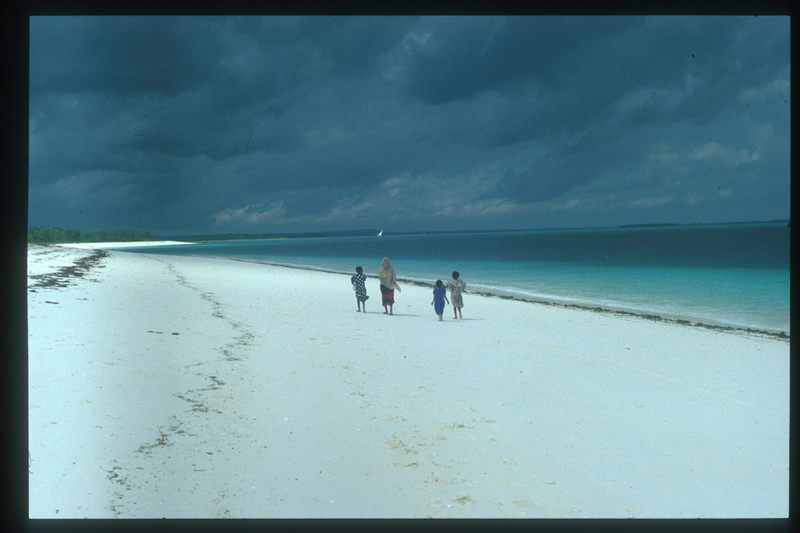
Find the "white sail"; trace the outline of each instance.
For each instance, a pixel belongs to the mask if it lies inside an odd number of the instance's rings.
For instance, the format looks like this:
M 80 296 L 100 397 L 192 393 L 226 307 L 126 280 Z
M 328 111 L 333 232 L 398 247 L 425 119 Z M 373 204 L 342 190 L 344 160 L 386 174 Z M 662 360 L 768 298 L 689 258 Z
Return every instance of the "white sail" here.
M 383 235 L 383 230 L 380 230 L 377 236 L 379 237 Z

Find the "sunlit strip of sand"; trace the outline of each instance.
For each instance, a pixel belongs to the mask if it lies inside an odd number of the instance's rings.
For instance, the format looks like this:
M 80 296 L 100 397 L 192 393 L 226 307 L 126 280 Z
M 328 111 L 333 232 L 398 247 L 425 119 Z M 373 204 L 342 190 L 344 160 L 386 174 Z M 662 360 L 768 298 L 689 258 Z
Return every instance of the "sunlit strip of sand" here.
M 58 244 L 57 246 L 72 248 L 93 249 L 116 248 L 141 247 L 172 245 L 191 244 L 191 242 L 164 240 L 165 241 L 145 241 L 123 242 L 102 242 L 80 243 L 68 243 Z

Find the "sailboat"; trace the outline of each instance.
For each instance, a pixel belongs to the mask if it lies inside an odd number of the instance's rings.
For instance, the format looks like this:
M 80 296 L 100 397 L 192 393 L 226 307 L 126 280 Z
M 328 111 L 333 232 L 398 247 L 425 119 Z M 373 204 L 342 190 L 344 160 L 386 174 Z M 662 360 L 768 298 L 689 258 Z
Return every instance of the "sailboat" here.
M 380 230 L 377 236 L 380 237 L 383 235 L 383 230 Z

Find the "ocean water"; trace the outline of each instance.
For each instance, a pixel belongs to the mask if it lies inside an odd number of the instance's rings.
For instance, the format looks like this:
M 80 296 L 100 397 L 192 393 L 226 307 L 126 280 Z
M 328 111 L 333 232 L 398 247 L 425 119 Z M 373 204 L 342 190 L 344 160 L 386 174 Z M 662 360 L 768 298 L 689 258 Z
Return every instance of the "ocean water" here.
M 532 300 L 629 311 L 714 325 L 789 333 L 790 283 L 789 229 L 785 223 L 743 224 L 484 232 L 385 234 L 380 236 L 300 238 L 211 242 L 188 245 L 120 249 L 133 252 L 218 257 L 350 273 L 360 264 L 367 275 L 375 275 L 384 256 L 390 258 L 401 280 L 432 283 L 437 279 L 448 280 L 453 269 L 459 271 L 471 290 Z M 368 286 L 368 290 L 377 293 L 377 287 Z

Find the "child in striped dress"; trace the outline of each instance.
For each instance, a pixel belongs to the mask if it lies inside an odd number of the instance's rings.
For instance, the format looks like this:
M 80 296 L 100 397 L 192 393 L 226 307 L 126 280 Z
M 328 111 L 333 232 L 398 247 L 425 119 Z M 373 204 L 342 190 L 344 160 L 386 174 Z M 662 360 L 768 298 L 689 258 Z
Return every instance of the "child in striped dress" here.
M 460 277 L 460 273 L 457 271 L 452 271 L 452 280 L 449 280 L 447 285 L 451 292 L 451 296 L 454 313 L 454 318 L 458 319 L 462 318 L 461 313 L 463 306 L 462 292 L 465 292 L 466 283 Z

